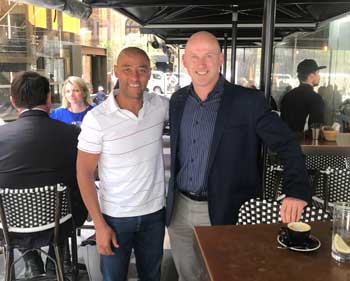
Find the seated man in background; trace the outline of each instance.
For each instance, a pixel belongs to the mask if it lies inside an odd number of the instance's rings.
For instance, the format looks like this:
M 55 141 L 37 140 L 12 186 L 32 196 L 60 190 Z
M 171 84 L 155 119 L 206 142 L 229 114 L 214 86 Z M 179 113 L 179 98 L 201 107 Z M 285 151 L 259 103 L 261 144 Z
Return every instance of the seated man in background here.
M 21 188 L 37 187 L 59 183 L 67 185 L 71 190 L 72 210 L 76 225 L 82 225 L 86 218 L 87 212 L 81 198 L 77 184 L 75 167 L 77 150 L 77 137 L 81 129 L 50 118 L 51 99 L 50 88 L 48 79 L 34 72 L 20 72 L 15 77 L 11 85 L 11 94 L 10 99 L 13 106 L 20 114 L 19 119 L 0 127 L 0 187 Z M 43 263 L 38 253 L 31 252 L 24 256 L 25 266 L 25 278 L 30 278 L 44 273 Z M 23 248 L 37 248 L 37 241 L 49 241 L 52 236 L 52 231 L 42 231 L 39 239 L 38 234 L 22 234 L 15 237 Z M 70 232 L 69 225 L 62 227 L 63 234 Z

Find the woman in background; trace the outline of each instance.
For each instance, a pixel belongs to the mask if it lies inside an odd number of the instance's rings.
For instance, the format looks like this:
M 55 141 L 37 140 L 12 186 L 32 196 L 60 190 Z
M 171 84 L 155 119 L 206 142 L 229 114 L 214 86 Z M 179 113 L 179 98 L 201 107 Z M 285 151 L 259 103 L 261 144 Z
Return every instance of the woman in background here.
M 74 76 L 69 76 L 65 81 L 63 86 L 62 95 L 62 106 L 53 110 L 50 115 L 51 118 L 70 124 L 80 126 L 81 123 L 86 113 L 93 108 L 91 98 L 90 98 L 88 86 L 82 78 Z

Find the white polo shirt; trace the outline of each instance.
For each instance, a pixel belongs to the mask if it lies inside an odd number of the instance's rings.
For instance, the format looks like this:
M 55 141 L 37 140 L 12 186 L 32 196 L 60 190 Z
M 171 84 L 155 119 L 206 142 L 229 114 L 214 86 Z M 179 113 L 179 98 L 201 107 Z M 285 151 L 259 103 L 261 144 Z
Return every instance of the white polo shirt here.
M 145 91 L 143 95 L 143 106 L 136 117 L 131 111 L 119 108 L 114 96 L 118 93 L 115 90 L 114 95 L 110 94 L 108 99 L 87 113 L 81 126 L 82 130 L 79 136 L 78 149 L 85 152 L 96 154 L 100 154 L 98 169 L 100 181 L 99 199 L 102 213 L 114 217 L 126 217 L 143 215 L 156 212 L 165 206 L 165 184 L 162 148 L 162 134 L 164 121 L 168 119 L 169 101 L 165 98 Z

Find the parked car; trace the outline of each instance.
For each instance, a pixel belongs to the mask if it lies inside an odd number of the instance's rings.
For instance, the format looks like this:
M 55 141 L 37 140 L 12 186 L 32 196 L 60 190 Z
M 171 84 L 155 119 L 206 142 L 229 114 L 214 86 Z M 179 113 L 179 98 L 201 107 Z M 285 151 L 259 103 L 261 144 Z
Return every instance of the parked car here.
M 173 93 L 180 88 L 189 85 L 191 82 L 191 78 L 187 73 L 181 72 L 179 77 L 179 72 L 169 72 L 165 73 L 161 71 L 156 70 L 151 72 L 151 77 L 148 83 L 147 88 L 149 92 L 153 92 L 157 94 L 165 96 L 170 98 Z
M 187 73 L 181 72 L 180 71 L 180 76 L 178 72 L 168 73 L 168 79 L 167 94 L 171 96 L 174 92 L 180 88 L 184 87 L 190 84 L 191 83 L 191 79 L 189 75 Z
M 165 73 L 161 71 L 155 71 L 157 70 L 153 71 L 152 70 L 151 77 L 148 83 L 147 88 L 150 92 L 153 92 L 157 94 L 164 95 L 166 94 L 167 84 L 167 77 Z
M 295 82 L 291 75 L 290 74 L 286 74 L 274 73 L 273 75 L 272 73 L 272 78 L 273 84 L 277 87 L 284 87 L 290 85 L 294 88 Z

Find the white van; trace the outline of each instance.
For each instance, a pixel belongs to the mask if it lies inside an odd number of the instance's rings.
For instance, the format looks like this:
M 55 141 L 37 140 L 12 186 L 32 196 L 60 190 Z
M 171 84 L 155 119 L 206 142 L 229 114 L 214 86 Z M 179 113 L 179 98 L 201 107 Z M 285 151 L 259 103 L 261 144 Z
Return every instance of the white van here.
M 149 92 L 153 92 L 160 95 L 164 95 L 166 94 L 167 84 L 167 77 L 165 73 L 161 71 L 155 71 L 157 70 L 153 71 L 152 70 L 151 77 L 148 83 L 147 88 Z

